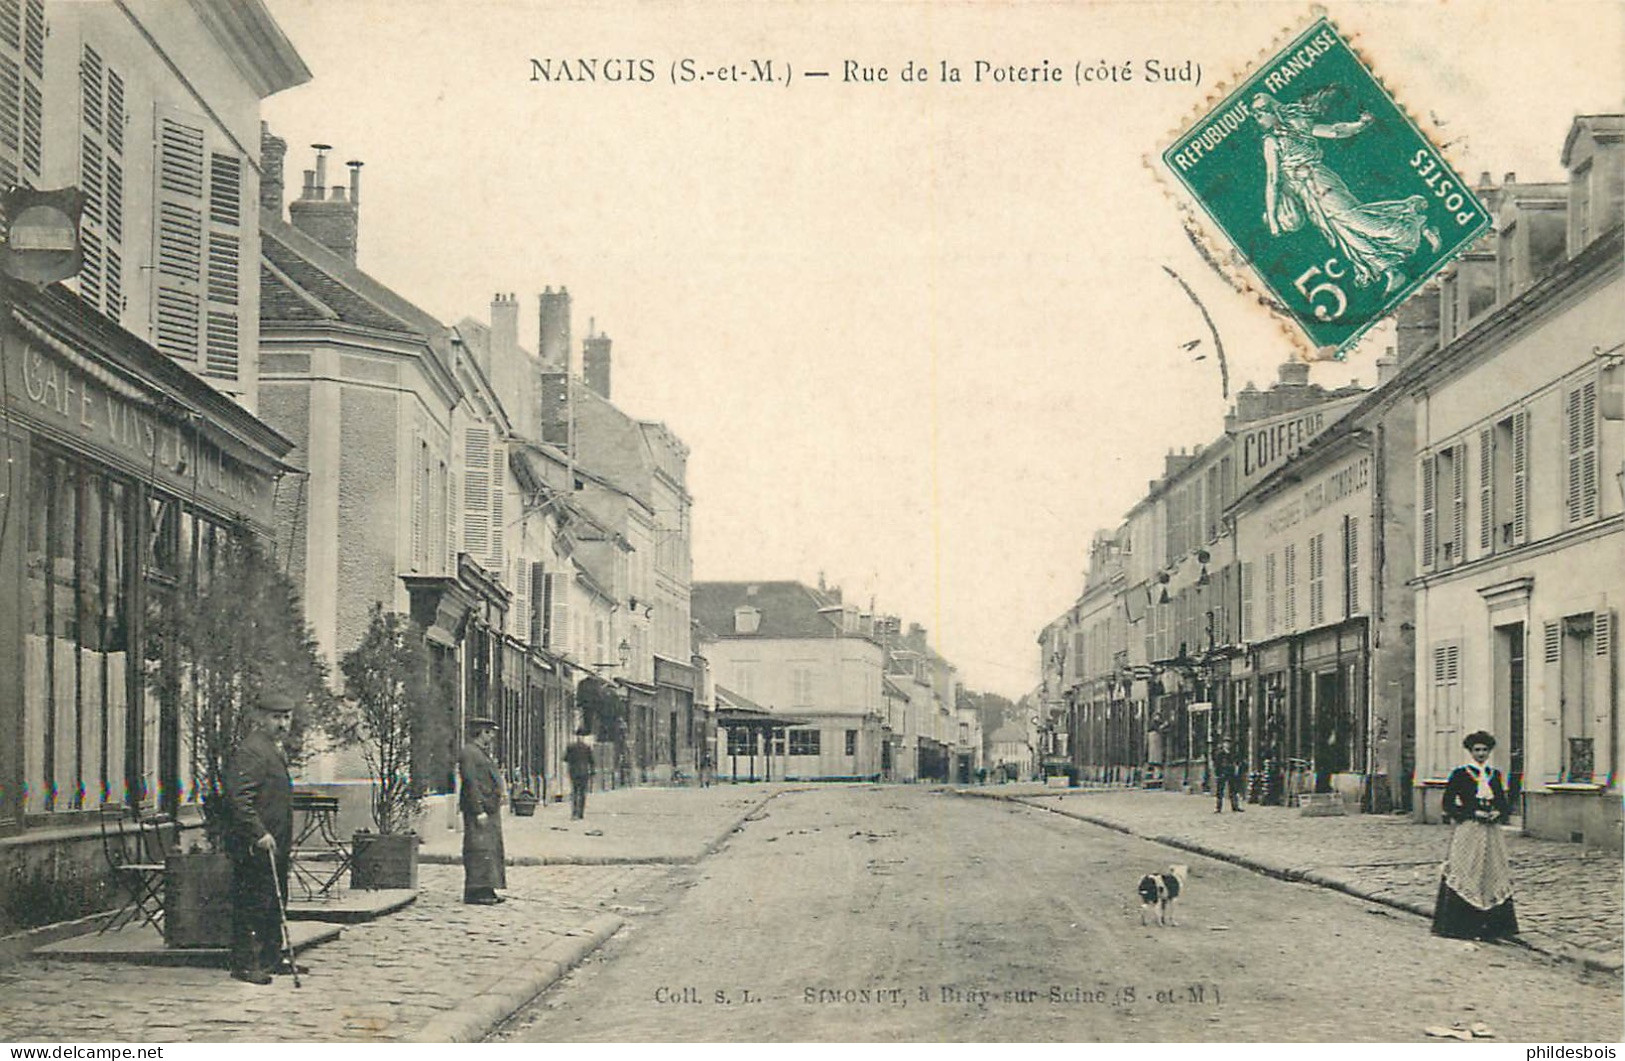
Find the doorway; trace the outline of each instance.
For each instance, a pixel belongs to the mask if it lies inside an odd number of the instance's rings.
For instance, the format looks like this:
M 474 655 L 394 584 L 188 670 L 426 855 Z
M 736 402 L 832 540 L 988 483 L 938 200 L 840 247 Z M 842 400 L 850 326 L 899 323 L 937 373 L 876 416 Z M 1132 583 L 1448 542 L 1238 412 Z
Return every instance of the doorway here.
M 1507 796 L 1515 814 L 1522 814 L 1522 798 L 1525 770 L 1525 723 L 1526 713 L 1525 690 L 1525 624 L 1518 622 L 1495 627 L 1494 652 L 1494 689 L 1495 703 L 1494 732 L 1505 741 L 1506 755 Z

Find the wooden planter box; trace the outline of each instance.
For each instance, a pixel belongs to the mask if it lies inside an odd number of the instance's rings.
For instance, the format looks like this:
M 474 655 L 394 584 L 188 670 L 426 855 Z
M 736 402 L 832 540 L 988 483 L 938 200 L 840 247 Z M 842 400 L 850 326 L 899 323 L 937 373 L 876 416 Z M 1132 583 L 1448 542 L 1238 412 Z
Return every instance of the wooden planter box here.
M 419 837 L 414 833 L 392 834 L 380 834 L 369 832 L 356 832 L 352 839 L 351 888 L 356 889 L 376 890 L 391 889 L 416 889 L 418 885 L 418 853 Z
M 166 946 L 172 948 L 225 948 L 230 946 L 232 913 L 231 894 L 232 875 L 230 860 L 224 853 L 193 852 L 172 854 L 166 858 L 164 888 L 164 934 Z

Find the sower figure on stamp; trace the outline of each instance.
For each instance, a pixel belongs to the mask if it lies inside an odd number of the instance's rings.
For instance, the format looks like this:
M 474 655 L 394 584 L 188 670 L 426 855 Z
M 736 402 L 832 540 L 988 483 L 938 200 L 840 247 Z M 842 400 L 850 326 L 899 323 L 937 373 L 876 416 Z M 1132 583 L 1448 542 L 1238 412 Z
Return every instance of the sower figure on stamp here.
M 488 718 L 475 718 L 468 721 L 469 736 L 459 755 L 460 794 L 459 799 L 463 828 L 464 902 L 479 905 L 492 905 L 505 901 L 495 890 L 505 887 L 505 853 L 500 813 L 503 796 L 503 783 L 492 755 L 498 723 Z
M 582 728 L 576 731 L 576 739 L 566 748 L 565 761 L 571 784 L 571 819 L 583 819 L 588 791 L 595 768 L 592 748 L 588 740 L 589 730 Z
M 232 870 L 232 940 L 230 957 L 231 977 L 248 983 L 263 985 L 271 983 L 271 973 L 293 972 L 281 949 L 280 895 L 286 894 L 292 834 L 292 785 L 281 742 L 290 729 L 293 705 L 283 694 L 268 690 L 252 710 L 251 731 L 233 750 L 226 766 L 225 787 L 228 815 L 226 847 Z
M 1240 806 L 1241 795 L 1242 773 L 1241 764 L 1228 739 L 1217 742 L 1213 756 L 1213 775 L 1216 800 L 1215 813 L 1222 813 L 1226 790 L 1228 789 L 1232 810 L 1239 813 L 1244 809 Z

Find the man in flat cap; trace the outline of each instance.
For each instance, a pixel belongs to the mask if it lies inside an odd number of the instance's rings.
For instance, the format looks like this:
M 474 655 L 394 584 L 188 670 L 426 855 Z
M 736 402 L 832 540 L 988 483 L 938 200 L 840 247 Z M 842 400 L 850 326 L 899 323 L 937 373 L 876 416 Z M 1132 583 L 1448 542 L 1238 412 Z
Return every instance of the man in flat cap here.
M 248 983 L 263 985 L 271 983 L 271 974 L 294 971 L 282 953 L 280 896 L 286 894 L 292 834 L 291 780 L 281 742 L 290 728 L 294 704 L 283 692 L 266 690 L 251 709 L 251 730 L 230 753 L 225 772 L 225 793 L 228 815 L 226 848 L 232 869 L 232 914 L 231 977 Z
M 505 888 L 505 854 L 500 814 L 503 797 L 503 782 L 492 755 L 498 723 L 488 718 L 471 718 L 467 724 L 468 738 L 459 755 L 460 794 L 459 803 L 463 826 L 464 903 L 492 906 L 505 900 L 495 892 L 497 888 Z

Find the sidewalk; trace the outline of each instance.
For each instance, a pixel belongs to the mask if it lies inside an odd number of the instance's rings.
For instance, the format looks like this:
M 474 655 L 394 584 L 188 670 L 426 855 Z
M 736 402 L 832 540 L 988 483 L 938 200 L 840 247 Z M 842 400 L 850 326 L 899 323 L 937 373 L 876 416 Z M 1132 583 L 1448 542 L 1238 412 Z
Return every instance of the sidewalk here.
M 718 847 L 746 819 L 786 785 L 740 785 L 705 789 L 641 788 L 593 794 L 585 821 L 570 823 L 567 804 L 546 808 L 531 819 L 503 818 L 509 858 L 507 902 L 497 906 L 464 906 L 459 856 L 460 834 L 447 830 L 424 843 L 418 899 L 413 905 L 377 921 L 345 926 L 337 939 L 301 954 L 303 989 L 295 992 L 290 976 L 262 988 L 234 981 L 221 969 L 27 960 L 0 967 L 0 1041 L 167 1042 L 187 1041 L 312 1042 L 477 1041 L 613 935 L 662 886 L 671 864 L 697 861 Z
M 1195 853 L 1238 864 L 1279 878 L 1317 884 L 1431 919 L 1449 834 L 1445 825 L 1417 825 L 1404 816 L 1355 814 L 1306 818 L 1295 809 L 1246 804 L 1244 814 L 1215 813 L 1213 796 L 1118 788 L 1047 789 L 1035 783 L 959 789 L 960 794 L 1013 800 Z M 1539 952 L 1618 974 L 1625 945 L 1625 870 L 1617 853 L 1531 838 L 1507 832 L 1522 944 Z

